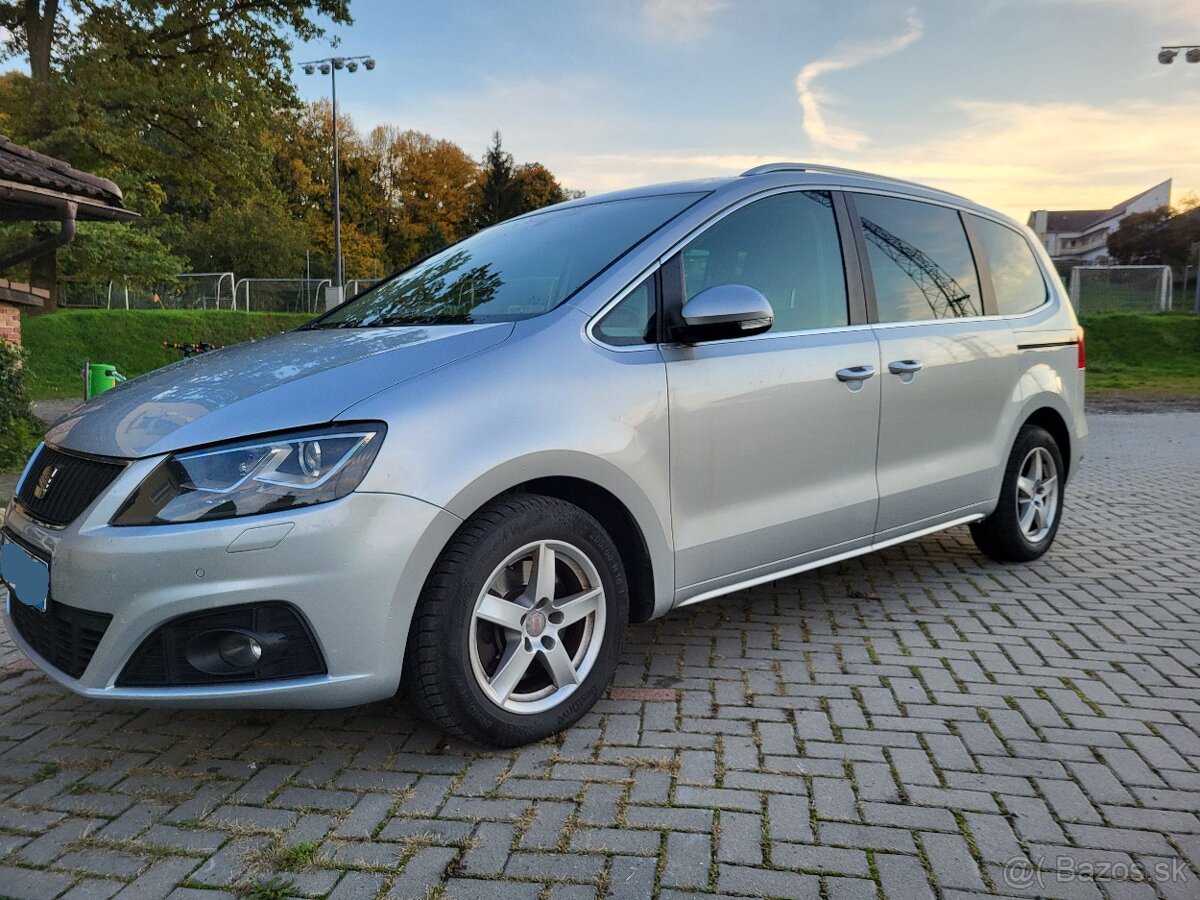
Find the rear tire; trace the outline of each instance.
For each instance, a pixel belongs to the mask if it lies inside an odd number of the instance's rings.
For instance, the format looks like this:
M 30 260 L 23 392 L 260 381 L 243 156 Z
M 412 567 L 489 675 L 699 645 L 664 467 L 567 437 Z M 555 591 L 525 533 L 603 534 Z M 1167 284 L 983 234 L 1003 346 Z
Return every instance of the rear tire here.
M 444 550 L 420 595 L 410 634 L 403 682 L 424 717 L 456 735 L 481 744 L 507 748 L 536 741 L 570 726 L 592 707 L 609 684 L 618 662 L 628 615 L 628 587 L 620 555 L 610 536 L 590 514 L 566 501 L 538 495 L 513 495 L 497 500 L 468 519 Z
M 1019 432 L 1009 457 L 996 510 L 985 519 L 970 526 L 973 539 L 981 551 L 998 562 L 1026 562 L 1038 559 L 1050 548 L 1056 536 L 1062 513 L 1065 483 L 1065 470 L 1060 450 L 1053 436 L 1043 428 L 1026 424 Z

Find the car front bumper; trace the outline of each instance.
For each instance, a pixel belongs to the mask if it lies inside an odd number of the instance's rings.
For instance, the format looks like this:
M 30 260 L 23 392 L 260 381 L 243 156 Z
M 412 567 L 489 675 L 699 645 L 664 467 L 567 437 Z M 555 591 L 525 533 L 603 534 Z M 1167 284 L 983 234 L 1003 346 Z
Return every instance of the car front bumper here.
M 69 689 L 92 699 L 149 705 L 272 708 L 319 708 L 345 706 L 391 697 L 398 687 L 411 615 L 428 572 L 461 520 L 444 510 L 406 495 L 355 492 L 337 501 L 296 510 L 206 523 L 117 528 L 107 524 L 118 506 L 160 459 L 135 461 L 74 523 L 57 530 L 32 520 L 12 503 L 3 527 L 50 562 L 50 595 L 52 602 L 113 616 L 81 676 L 72 677 L 35 652 L 13 621 L 11 596 L 5 605 L 6 626 L 12 639 L 45 671 Z M 138 647 L 162 625 L 188 613 L 280 600 L 294 607 L 306 621 L 326 666 L 325 675 L 237 683 L 151 687 L 118 687 L 117 680 Z

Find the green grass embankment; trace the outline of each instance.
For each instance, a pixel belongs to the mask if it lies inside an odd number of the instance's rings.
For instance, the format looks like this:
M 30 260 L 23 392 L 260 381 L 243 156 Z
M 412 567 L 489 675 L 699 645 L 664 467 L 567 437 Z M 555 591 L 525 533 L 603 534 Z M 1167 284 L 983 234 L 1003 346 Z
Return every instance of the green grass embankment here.
M 1088 395 L 1092 397 L 1113 397 L 1167 399 L 1200 397 L 1200 316 L 1185 314 L 1140 315 L 1132 314 L 1110 314 L 1083 318 L 1082 323 L 1086 331 Z
M 163 348 L 162 341 L 229 345 L 298 327 L 313 317 L 304 314 L 166 310 L 65 310 L 46 315 L 25 317 L 22 322 L 23 342 L 28 354 L 27 385 L 34 400 L 80 397 L 82 393 L 81 369 L 86 361 L 110 363 L 129 379 L 181 359 L 181 351 Z
M 82 393 L 79 371 L 85 361 L 112 363 L 129 378 L 178 360 L 181 352 L 162 348 L 161 341 L 202 342 L 227 345 L 297 327 L 310 318 L 302 314 L 243 313 L 223 311 L 144 311 L 74 310 L 23 319 L 24 343 L 29 354 L 28 385 L 34 399 L 77 397 Z M 1200 316 L 1184 314 L 1111 314 L 1086 317 L 1089 395 L 1152 398 L 1200 397 Z

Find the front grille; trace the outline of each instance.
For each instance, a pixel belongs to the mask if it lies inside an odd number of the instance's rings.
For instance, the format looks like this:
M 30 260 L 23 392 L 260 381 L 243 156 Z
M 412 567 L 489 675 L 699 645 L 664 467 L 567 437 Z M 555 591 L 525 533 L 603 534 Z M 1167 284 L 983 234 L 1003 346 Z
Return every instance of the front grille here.
M 36 520 L 54 526 L 65 526 L 78 517 L 123 470 L 124 465 L 118 462 L 98 460 L 69 454 L 44 445 L 29 469 L 16 498 L 23 511 Z
M 120 687 L 152 687 L 247 682 L 320 675 L 326 674 L 326 667 L 307 624 L 293 607 L 284 602 L 270 601 L 261 603 L 233 606 L 178 617 L 161 626 L 142 643 L 123 670 L 116 683 Z M 252 670 L 215 674 L 198 669 L 188 660 L 189 646 L 209 633 L 230 630 L 249 632 L 261 638 L 265 648 L 259 663 Z
M 13 598 L 9 599 L 10 614 L 17 631 L 37 654 L 71 677 L 79 678 L 84 672 L 112 619 L 112 615 L 79 609 L 49 599 L 45 614 Z

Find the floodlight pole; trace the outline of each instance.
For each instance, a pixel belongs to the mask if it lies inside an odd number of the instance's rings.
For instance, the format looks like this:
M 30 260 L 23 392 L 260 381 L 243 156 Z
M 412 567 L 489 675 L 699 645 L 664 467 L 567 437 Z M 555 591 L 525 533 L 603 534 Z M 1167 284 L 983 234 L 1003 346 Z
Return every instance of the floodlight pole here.
M 1157 57 L 1160 64 L 1167 65 L 1172 64 L 1177 56 L 1182 52 L 1187 63 L 1200 63 L 1200 43 L 1161 46 Z M 1200 315 L 1200 258 L 1198 258 L 1197 273 L 1197 279 L 1193 312 Z M 1186 275 L 1187 269 L 1185 266 L 1184 286 L 1186 292 Z
M 334 247 L 335 261 L 334 284 L 340 295 L 343 284 L 340 214 L 340 161 L 337 106 L 336 89 L 336 72 L 338 67 L 334 65 L 331 69 L 332 131 L 333 159 L 334 226 Z
M 374 58 L 367 56 L 352 57 L 333 57 L 299 64 L 305 74 L 311 75 L 319 70 L 321 74 L 329 74 L 331 79 L 333 188 L 334 214 L 334 274 L 333 283 L 326 293 L 326 309 L 341 304 L 344 288 L 344 278 L 340 215 L 340 147 L 336 87 L 336 71 L 344 67 L 350 72 L 356 72 L 360 62 L 367 71 L 373 70 L 376 64 Z

